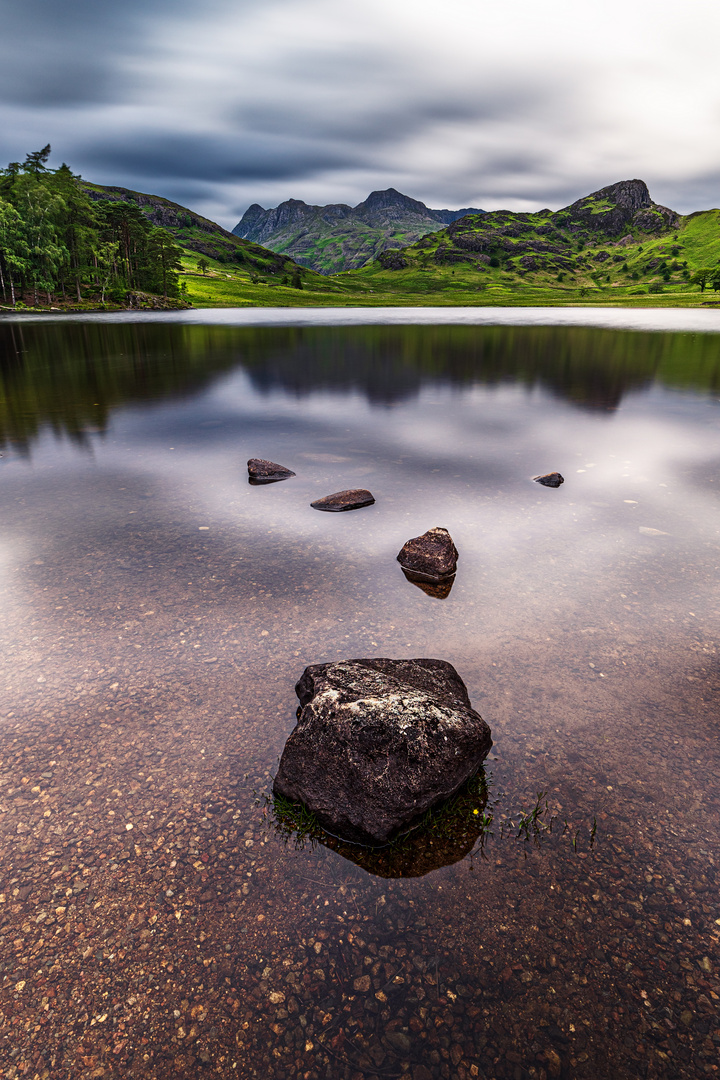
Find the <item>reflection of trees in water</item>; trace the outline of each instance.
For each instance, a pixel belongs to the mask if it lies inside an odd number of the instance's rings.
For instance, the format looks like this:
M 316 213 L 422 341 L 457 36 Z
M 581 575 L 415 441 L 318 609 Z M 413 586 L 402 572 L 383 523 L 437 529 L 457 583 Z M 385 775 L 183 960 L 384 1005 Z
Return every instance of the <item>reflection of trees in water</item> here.
M 24 453 L 45 427 L 82 445 L 88 440 L 89 433 L 105 430 L 110 411 L 120 406 L 155 401 L 161 398 L 189 396 L 237 363 L 237 355 L 225 347 L 217 348 L 202 326 L 189 339 L 185 327 L 135 323 L 108 325 L 96 323 L 34 324 L 0 323 L 0 445 L 9 444 Z
M 412 326 L 393 327 L 261 329 L 246 353 L 250 377 L 258 391 L 282 390 L 303 396 L 318 390 L 361 392 L 371 403 L 390 405 L 417 395 L 424 383 L 437 380 L 452 386 L 485 385 L 519 382 L 529 387 L 538 386 L 582 408 L 614 409 L 627 392 L 643 388 L 656 378 L 706 388 L 720 385 L 720 356 L 715 335 L 689 335 L 606 330 L 584 327 L 483 327 Z
M 0 323 L 0 441 L 26 449 L 44 426 L 82 443 L 90 430 L 102 430 L 113 407 L 191 395 L 236 365 L 243 365 L 258 393 L 281 391 L 302 397 L 320 390 L 363 395 L 372 405 L 389 406 L 414 397 L 428 382 L 460 387 L 518 382 L 530 388 L 537 386 L 582 408 L 615 409 L 625 394 L 657 379 L 668 384 L 717 390 L 720 385 L 720 355 L 716 335 L 629 332 L 577 327 L 370 326 L 366 327 L 226 327 L 155 323 Z

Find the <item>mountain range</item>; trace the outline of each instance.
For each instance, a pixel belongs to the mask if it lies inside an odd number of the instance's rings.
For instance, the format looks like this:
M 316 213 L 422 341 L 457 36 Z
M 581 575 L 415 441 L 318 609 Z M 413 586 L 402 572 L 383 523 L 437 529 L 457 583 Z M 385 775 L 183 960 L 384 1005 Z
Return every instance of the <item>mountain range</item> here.
M 354 207 L 340 203 L 322 206 L 310 205 L 301 200 L 290 199 L 267 211 L 257 203 L 250 206 L 232 232 L 237 236 L 262 245 L 324 275 L 360 268 L 373 261 L 384 251 L 401 249 L 469 214 L 476 215 L 484 213 L 478 208 L 434 210 L 392 188 L 382 191 L 374 191 L 362 202 Z
M 373 193 L 358 207 L 312 207 L 293 199 L 270 211 L 251 207 L 243 219 L 253 240 L 232 233 L 191 210 L 160 196 L 80 181 L 92 199 L 133 202 L 153 225 L 167 229 L 184 250 L 188 300 L 202 305 L 393 304 L 528 304 L 601 303 L 716 305 L 720 279 L 720 268 L 720 209 L 710 209 L 683 216 L 653 200 L 644 180 L 619 181 L 582 197 L 562 209 L 531 212 L 454 210 L 432 210 L 392 189 Z M 274 230 L 301 233 L 307 251 L 335 250 L 334 260 L 327 255 L 323 274 L 300 264 L 299 256 L 269 249 Z M 344 270 L 343 243 L 350 247 L 354 222 L 356 243 L 361 236 L 359 221 L 367 235 L 368 259 L 359 269 Z M 404 244 L 408 222 L 424 230 L 414 242 Z M 346 227 L 345 236 L 318 236 L 318 228 L 332 229 Z M 326 265 L 333 260 L 341 269 L 331 274 Z
M 720 210 L 707 210 L 684 216 L 653 201 L 643 180 L 623 180 L 594 192 L 557 211 L 543 210 L 529 213 L 494 211 L 479 215 L 469 215 L 399 251 L 386 249 L 373 263 L 353 273 L 338 275 L 334 280 L 356 286 L 360 280 L 375 292 L 422 297 L 427 304 L 433 294 L 472 303 L 470 293 L 485 293 L 482 302 L 517 302 L 524 295 L 528 301 L 550 303 L 576 302 L 590 296 L 607 301 L 663 292 L 687 294 L 692 284 L 720 289 L 720 271 L 706 271 L 703 283 L 696 276 L 701 269 L 720 265 Z M 715 303 L 709 296 L 700 303 Z

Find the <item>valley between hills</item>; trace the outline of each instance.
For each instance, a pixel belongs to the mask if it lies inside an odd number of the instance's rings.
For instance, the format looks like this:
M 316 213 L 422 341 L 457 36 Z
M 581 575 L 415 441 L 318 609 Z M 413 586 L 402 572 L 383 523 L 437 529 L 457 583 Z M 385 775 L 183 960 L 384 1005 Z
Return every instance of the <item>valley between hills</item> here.
M 539 306 L 550 305 L 653 306 L 717 306 L 720 302 L 720 273 L 714 270 L 720 263 L 720 210 L 713 209 L 684 216 L 654 202 L 643 180 L 621 181 L 584 197 L 558 211 L 544 210 L 534 213 L 499 211 L 462 214 L 445 224 L 436 219 L 415 242 L 401 247 L 396 232 L 388 247 L 376 252 L 360 267 L 323 275 L 308 267 L 242 271 L 210 256 L 204 275 L 191 255 L 184 259 L 188 298 L 197 306 Z M 267 247 L 288 247 L 288 218 L 263 210 L 264 222 L 256 219 L 253 233 Z M 310 226 L 324 208 L 312 208 L 296 222 L 307 257 L 315 235 L 320 251 L 327 237 L 321 230 L 312 235 Z M 404 198 L 391 190 L 383 195 L 385 213 L 395 213 L 394 228 L 400 230 Z M 180 245 L 191 239 L 175 229 Z M 399 197 L 394 207 L 387 208 L 394 195 Z
M 50 171 L 45 165 L 49 146 L 22 165 L 0 170 L 0 216 L 8 225 L 0 235 L 0 310 L 96 310 L 231 307 L 392 306 L 584 306 L 699 307 L 720 305 L 720 208 L 683 215 L 654 202 L 643 180 L 619 181 L 583 197 L 563 209 L 524 213 L 499 210 L 433 210 L 393 189 L 372 194 L 355 208 L 339 204 L 317 208 L 292 199 L 271 210 L 252 205 L 232 232 L 171 200 L 121 187 L 105 187 L 85 181 L 66 167 Z M 44 247 L 30 248 L 29 195 L 40 187 L 49 207 L 56 205 L 56 223 L 50 228 L 50 214 L 45 219 Z

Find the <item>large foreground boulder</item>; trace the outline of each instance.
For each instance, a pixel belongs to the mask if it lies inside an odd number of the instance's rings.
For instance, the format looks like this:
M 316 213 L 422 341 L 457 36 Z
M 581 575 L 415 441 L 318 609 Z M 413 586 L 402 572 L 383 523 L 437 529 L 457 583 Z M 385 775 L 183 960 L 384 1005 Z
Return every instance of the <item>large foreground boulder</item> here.
M 302 803 L 315 813 L 322 827 L 345 840 L 380 846 L 413 827 L 427 810 L 453 795 L 480 767 L 492 744 L 490 729 L 480 715 L 472 709 L 464 683 L 450 663 L 434 659 L 393 660 L 380 658 L 351 660 L 307 667 L 295 689 L 300 701 L 297 725 L 287 740 L 274 784 L 275 794 Z

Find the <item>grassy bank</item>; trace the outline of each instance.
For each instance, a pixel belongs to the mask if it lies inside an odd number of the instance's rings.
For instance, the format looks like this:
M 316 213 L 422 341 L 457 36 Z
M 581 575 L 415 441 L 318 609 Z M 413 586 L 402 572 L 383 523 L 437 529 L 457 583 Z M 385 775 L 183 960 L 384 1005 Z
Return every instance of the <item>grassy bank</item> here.
M 680 282 L 664 286 L 662 292 L 648 292 L 648 285 L 628 287 L 625 283 L 556 285 L 498 279 L 480 288 L 472 271 L 438 274 L 426 279 L 422 270 L 399 271 L 352 272 L 327 278 L 309 272 L 304 276 L 302 289 L 261 278 L 253 281 L 250 275 L 210 261 L 206 274 L 198 272 L 195 259 L 189 258 L 184 261 L 182 279 L 187 299 L 196 308 L 225 307 L 398 306 L 410 307 L 445 306 L 541 306 L 696 307 L 720 307 L 720 295 Z

